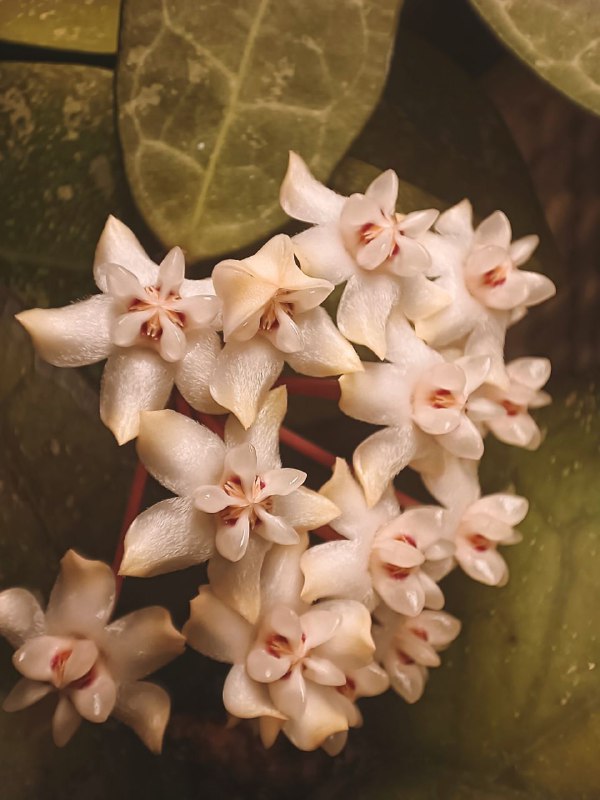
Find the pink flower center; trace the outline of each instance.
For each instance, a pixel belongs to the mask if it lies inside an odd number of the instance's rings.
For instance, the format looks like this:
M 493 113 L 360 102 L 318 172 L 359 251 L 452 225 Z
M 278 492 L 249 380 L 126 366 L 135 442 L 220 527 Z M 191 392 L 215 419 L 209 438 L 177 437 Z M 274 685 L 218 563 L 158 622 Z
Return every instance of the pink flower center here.
M 478 552 L 484 552 L 494 547 L 494 543 L 482 535 L 478 533 L 474 533 L 467 537 L 468 540 L 472 547 Z
M 503 265 L 499 265 L 484 273 L 481 280 L 483 286 L 490 288 L 496 288 L 502 285 L 506 282 L 508 275 L 508 268 Z
M 270 331 L 278 328 L 280 324 L 277 314 L 278 310 L 290 317 L 294 316 L 292 303 L 282 302 L 278 299 L 283 294 L 282 290 L 278 290 L 266 306 L 260 319 L 259 328 L 264 331 Z
M 359 244 L 365 246 L 380 236 L 383 232 L 392 228 L 394 236 L 392 242 L 387 258 L 396 256 L 399 252 L 400 246 L 398 238 L 404 235 L 403 231 L 399 227 L 400 222 L 405 217 L 396 213 L 392 218 L 385 215 L 388 225 L 381 225 L 374 223 L 366 223 L 361 226 L 358 233 Z
M 413 568 L 402 567 L 389 563 L 385 563 L 384 567 L 389 576 L 394 580 L 403 580 L 409 576 L 412 572 Z
M 415 539 L 411 536 L 407 534 L 401 534 L 395 537 L 396 541 L 403 542 L 415 548 L 417 547 Z
M 427 631 L 422 628 L 410 628 L 411 633 L 419 638 L 424 641 L 427 642 L 429 637 L 428 636 Z
M 163 312 L 173 324 L 181 328 L 185 327 L 185 315 L 170 308 L 169 303 L 181 299 L 180 295 L 171 292 L 163 301 L 160 301 L 159 290 L 160 287 L 154 286 L 145 287 L 145 291 L 148 296 L 148 300 L 137 298 L 133 300 L 128 309 L 129 312 L 140 312 L 155 309 L 153 316 L 142 324 L 140 330 L 141 334 L 155 342 L 160 340 L 163 332 L 160 320 L 160 312 Z
M 340 686 L 335 687 L 339 693 L 346 697 L 353 700 L 356 694 L 356 682 L 350 677 L 346 676 L 346 683 Z
M 429 400 L 429 405 L 435 409 L 446 409 L 451 408 L 457 405 L 456 397 L 450 390 L 442 388 L 437 388 L 430 393 Z
M 288 638 L 278 633 L 271 633 L 266 641 L 265 648 L 270 655 L 276 658 L 280 658 L 284 655 L 288 656 L 293 654 Z
M 72 649 L 65 649 L 55 654 L 51 660 L 51 668 L 56 677 L 54 681 L 58 684 L 62 684 L 64 677 L 64 672 L 68 661 L 73 652 Z
M 240 477 L 235 475 L 227 479 L 223 485 L 223 491 L 235 500 L 242 502 L 227 507 L 220 512 L 220 515 L 226 525 L 234 525 L 243 513 L 248 513 L 250 526 L 252 528 L 256 526 L 260 521 L 256 511 L 256 507 L 260 506 L 266 511 L 270 511 L 272 507 L 272 497 L 268 496 L 258 502 L 258 495 L 265 489 L 266 483 L 258 476 L 255 477 L 251 492 L 250 497 L 244 492 Z
M 412 665 L 416 661 L 403 651 L 397 648 L 396 652 L 398 657 L 402 664 L 407 665 Z
M 522 413 L 526 410 L 525 407 L 516 404 L 508 400 L 504 400 L 501 404 L 504 408 L 508 416 L 516 416 Z

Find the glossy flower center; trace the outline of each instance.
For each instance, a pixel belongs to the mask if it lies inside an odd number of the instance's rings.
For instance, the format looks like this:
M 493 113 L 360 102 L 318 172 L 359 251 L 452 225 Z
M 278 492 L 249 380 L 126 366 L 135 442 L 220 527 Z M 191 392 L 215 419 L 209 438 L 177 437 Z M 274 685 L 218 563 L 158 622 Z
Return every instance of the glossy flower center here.
M 467 537 L 468 540 L 472 547 L 478 552 L 484 552 L 494 547 L 494 543 L 488 539 L 484 536 L 478 533 L 473 533 Z
M 67 663 L 73 652 L 73 649 L 65 649 L 57 653 L 52 657 L 50 665 L 53 673 L 53 682 L 59 687 L 64 681 L 64 674 Z
M 367 223 L 362 225 L 359 230 L 358 236 L 360 245 L 365 246 L 376 239 L 382 234 L 386 232 L 392 231 L 392 238 L 387 257 L 392 257 L 398 254 L 400 247 L 400 237 L 404 235 L 400 225 L 405 216 L 396 212 L 392 217 L 384 213 L 385 223 Z
M 436 409 L 446 409 L 455 407 L 459 404 L 455 395 L 450 390 L 442 388 L 436 388 L 430 393 L 428 401 L 430 406 Z
M 356 682 L 350 677 L 346 676 L 346 683 L 340 686 L 335 687 L 339 693 L 351 700 L 354 700 L 356 696 Z
M 156 342 L 162 337 L 163 329 L 160 314 L 164 313 L 171 323 L 181 328 L 185 327 L 185 315 L 171 307 L 172 303 L 181 299 L 180 295 L 171 292 L 165 299 L 161 300 L 160 295 L 160 286 L 145 287 L 146 297 L 142 298 L 135 298 L 129 306 L 128 312 L 145 312 L 154 309 L 154 314 L 139 327 L 141 335 Z
M 249 494 L 244 491 L 240 477 L 234 475 L 224 482 L 223 489 L 227 495 L 237 502 L 220 511 L 221 517 L 226 525 L 234 525 L 243 513 L 247 513 L 249 517 L 250 528 L 254 528 L 258 521 L 257 507 L 261 507 L 268 512 L 272 507 L 272 497 L 260 497 L 266 486 L 265 482 L 257 475 L 254 480 Z
M 291 303 L 285 302 L 279 299 L 286 293 L 279 289 L 266 306 L 260 319 L 259 326 L 261 330 L 266 331 L 277 329 L 280 324 L 278 314 L 282 313 L 290 317 L 293 317 L 293 308 Z
M 505 410 L 508 416 L 516 416 L 526 411 L 526 407 L 518 405 L 508 400 L 504 400 L 501 404 Z
M 499 265 L 485 272 L 482 276 L 481 281 L 483 286 L 490 288 L 496 288 L 503 285 L 506 281 L 508 276 L 509 267 L 505 265 Z

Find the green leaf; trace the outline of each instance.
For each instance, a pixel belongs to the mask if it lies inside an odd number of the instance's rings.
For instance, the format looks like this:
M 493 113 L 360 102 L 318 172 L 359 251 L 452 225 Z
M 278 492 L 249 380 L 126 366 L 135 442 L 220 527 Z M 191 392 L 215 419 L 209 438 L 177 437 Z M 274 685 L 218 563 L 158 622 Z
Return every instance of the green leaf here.
M 117 45 L 120 0 L 45 0 L 0 0 L 0 39 L 22 44 L 69 50 L 97 53 L 115 53 Z
M 444 56 L 415 35 L 401 31 L 384 96 L 367 125 L 350 150 L 350 157 L 381 169 L 394 168 L 403 182 L 408 209 L 426 199 L 415 194 L 415 189 L 439 199 L 442 207 L 456 203 L 464 197 L 471 198 L 477 216 L 481 219 L 499 207 L 510 217 L 516 237 L 534 232 L 541 236 L 541 245 L 536 255 L 538 268 L 554 279 L 560 276 L 561 269 L 553 241 L 537 199 L 526 167 L 505 125 L 490 101 L 474 81 Z M 336 188 L 345 193 L 345 188 L 339 180 Z
M 600 8 L 595 0 L 524 0 L 508 3 L 503 0 L 471 0 L 472 4 L 505 44 L 542 77 L 575 101 L 596 114 L 600 114 Z
M 118 72 L 119 125 L 128 178 L 136 201 L 146 221 L 166 245 L 182 244 L 191 258 L 215 256 L 249 244 L 274 230 L 285 220 L 278 204 L 279 185 L 285 172 L 288 149 L 298 150 L 320 177 L 325 179 L 365 122 L 378 99 L 387 70 L 400 0 L 339 0 L 335 3 L 307 0 L 242 0 L 229 10 L 220 3 L 193 4 L 177 0 L 167 6 L 159 0 L 125 0 Z
M 2 181 L 0 187 L 0 202 L 3 212 L 0 222 L 0 267 L 5 282 L 17 287 L 30 301 L 42 304 L 65 302 L 93 289 L 91 266 L 97 240 L 109 213 L 131 217 L 125 181 L 120 165 L 112 109 L 112 72 L 97 68 L 68 65 L 5 63 L 0 66 L 0 148 L 2 152 Z
M 575 799 L 596 797 L 600 779 L 600 638 L 598 634 L 598 610 L 600 606 L 600 494 L 597 487 L 600 468 L 600 396 L 596 387 L 585 387 L 557 398 L 553 406 L 538 413 L 538 420 L 548 434 L 539 451 L 531 453 L 487 440 L 483 479 L 487 491 L 500 491 L 510 487 L 530 500 L 530 513 L 521 527 L 523 543 L 504 550 L 512 575 L 507 587 L 498 590 L 477 584 L 456 572 L 444 584 L 448 610 L 463 621 L 461 636 L 443 656 L 443 666 L 432 673 L 423 699 L 410 708 L 388 697 L 374 702 L 367 723 L 384 748 L 385 786 L 415 780 L 420 789 L 413 794 L 383 793 L 374 797 L 497 798 L 511 797 Z M 480 794 L 457 791 L 463 780 L 480 788 Z M 416 770 L 410 766 L 416 757 L 430 764 L 417 763 Z M 433 792 L 442 785 L 454 790 Z

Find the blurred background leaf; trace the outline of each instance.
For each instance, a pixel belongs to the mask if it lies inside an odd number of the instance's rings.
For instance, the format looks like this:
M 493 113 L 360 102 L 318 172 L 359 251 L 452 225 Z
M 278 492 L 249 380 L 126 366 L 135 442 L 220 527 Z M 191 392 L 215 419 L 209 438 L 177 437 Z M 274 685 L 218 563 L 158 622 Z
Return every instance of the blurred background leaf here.
M 28 304 L 50 305 L 63 303 L 94 290 L 91 267 L 96 244 L 109 212 L 128 219 L 131 215 L 131 205 L 120 163 L 113 117 L 112 71 L 87 66 L 48 64 L 2 63 L 0 67 L 0 138 L 2 145 L 0 200 L 3 212 L 0 218 L 0 265 L 5 283 L 17 288 Z
M 600 5 L 597 0 L 518 0 L 514 3 L 503 0 L 471 0 L 472 4 L 505 44 L 546 80 L 575 101 L 596 114 L 600 114 Z
M 120 0 L 57 0 L 0 0 L 0 38 L 12 42 L 65 50 L 84 51 L 92 53 L 115 53 L 117 45 Z
M 315 0 L 244 0 L 225 10 L 220 1 L 197 4 L 180 1 L 166 4 L 156 0 L 125 0 L 118 70 L 119 127 L 128 178 L 136 201 L 146 221 L 165 244 L 184 246 L 190 259 L 220 255 L 249 244 L 275 230 L 285 219 L 277 200 L 289 148 L 300 152 L 320 178 L 326 178 L 370 115 L 381 93 L 392 49 L 400 0 L 340 0 L 334 4 Z

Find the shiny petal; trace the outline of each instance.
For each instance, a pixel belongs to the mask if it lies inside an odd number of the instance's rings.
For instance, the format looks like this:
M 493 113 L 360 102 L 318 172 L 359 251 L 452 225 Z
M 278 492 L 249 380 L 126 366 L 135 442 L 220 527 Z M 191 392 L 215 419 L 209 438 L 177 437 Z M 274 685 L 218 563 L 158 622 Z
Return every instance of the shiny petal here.
M 371 606 L 374 601 L 369 570 L 368 553 L 359 543 L 346 541 L 342 542 L 334 541 L 311 547 L 302 556 L 301 567 L 305 579 L 302 597 L 304 601 L 310 603 L 323 598 L 344 598 L 353 599 Z
M 373 424 L 399 426 L 408 424 L 412 415 L 411 387 L 398 367 L 392 364 L 379 364 L 363 363 L 364 371 L 342 376 L 339 381 L 341 392 L 340 409 L 349 416 Z
M 467 356 L 457 359 L 454 363 L 463 370 L 466 377 L 466 382 L 464 386 L 464 394 L 468 396 L 479 387 L 485 380 L 490 370 L 491 364 L 491 359 L 483 354 L 482 356 Z
M 282 355 L 263 337 L 258 337 L 248 342 L 228 342 L 218 356 L 210 387 L 213 398 L 221 405 L 233 412 L 246 429 L 253 423 L 261 406 L 264 402 L 269 390 L 279 375 L 284 364 Z
M 360 359 L 348 341 L 340 334 L 332 320 L 323 308 L 316 308 L 311 311 L 296 315 L 296 323 L 302 339 L 302 349 L 296 352 L 287 354 L 286 359 L 290 366 L 296 371 L 302 374 L 319 377 L 355 372 L 361 370 Z
M 68 743 L 79 727 L 81 722 L 81 717 L 74 707 L 67 696 L 59 696 L 58 703 L 53 716 L 52 723 L 52 727 L 53 739 L 56 746 L 62 747 Z
M 516 525 L 523 521 L 528 512 L 529 504 L 526 498 L 515 495 L 498 493 L 483 497 L 475 502 L 469 509 L 469 513 L 484 513 L 496 518 L 505 524 L 512 526 Z
M 19 647 L 28 639 L 34 636 L 38 636 L 44 632 L 45 623 L 44 614 L 36 598 L 29 591 L 19 588 L 11 588 L 0 593 L 0 633 L 15 649 Z
M 247 341 L 253 338 L 258 331 L 262 313 L 277 291 L 278 285 L 258 277 L 250 268 L 247 261 L 227 260 L 219 263 L 214 269 L 212 275 L 216 292 L 223 305 L 223 328 L 225 341 Z
M 470 241 L 473 235 L 472 221 L 473 213 L 472 207 L 469 200 L 465 199 L 439 215 L 434 228 L 440 233 Z
M 300 560 L 308 545 L 308 537 L 306 533 L 299 533 L 299 543 L 283 547 L 275 546 L 270 548 L 265 557 L 260 578 L 260 603 L 263 615 L 271 609 L 281 606 L 289 608 L 293 611 L 301 606 L 300 598 L 303 581 L 303 577 L 300 568 Z
M 140 681 L 121 685 L 118 691 L 117 698 L 113 713 L 116 718 L 133 729 L 150 751 L 157 754 L 161 751 L 165 728 L 168 722 L 170 713 L 170 698 L 166 691 L 153 683 Z
M 435 223 L 439 216 L 439 211 L 435 209 L 425 209 L 408 213 L 401 222 L 402 232 L 406 235 L 415 238 L 423 233 L 430 228 Z
M 58 653 L 66 651 L 70 653 L 74 644 L 74 640 L 70 638 L 43 635 L 27 640 L 13 655 L 12 661 L 15 667 L 24 677 L 36 681 L 51 682 L 54 677 L 52 666 L 53 659 Z M 92 660 L 92 665 L 97 657 L 97 647 Z M 85 670 L 76 677 L 81 677 Z
M 58 309 L 44 309 L 36 308 L 21 312 L 15 316 L 30 335 L 37 350 L 43 359 L 56 366 L 63 367 L 74 367 L 95 363 L 108 357 L 113 347 L 111 340 L 111 328 L 116 315 L 112 298 L 105 295 L 96 295 L 88 299 Z
M 538 448 L 541 442 L 542 438 L 540 430 L 531 416 L 527 414 L 518 414 L 514 416 L 505 414 L 488 420 L 487 424 L 490 429 L 499 440 L 511 445 L 523 447 L 527 449 L 534 450 Z
M 190 602 L 190 617 L 184 626 L 183 633 L 191 647 L 206 656 L 225 663 L 242 664 L 245 660 L 251 644 L 252 628 L 249 623 L 217 597 L 208 586 L 201 586 L 197 596 Z
M 273 513 L 282 518 L 290 525 L 297 530 L 313 530 L 328 523 L 339 515 L 339 509 L 327 498 L 311 490 L 301 487 L 287 496 L 276 496 L 273 500 Z
M 159 353 L 164 360 L 171 363 L 180 361 L 185 355 L 187 343 L 185 335 L 182 328 L 172 322 L 164 311 L 160 311 L 159 316 L 162 332 L 159 343 Z
M 386 669 L 389 675 L 392 688 L 407 702 L 412 704 L 419 700 L 423 693 L 427 676 L 427 669 L 417 664 L 411 664 L 405 665 L 393 654 L 385 663 Z
M 280 202 L 283 209 L 289 216 L 302 221 L 312 223 L 323 223 L 337 221 L 346 198 L 337 194 L 316 180 L 301 157 L 294 152 L 290 150 L 288 167 L 280 191 Z
M 249 512 L 243 512 L 233 524 L 223 523 L 218 526 L 215 540 L 216 550 L 223 558 L 231 562 L 238 562 L 243 558 L 247 550 L 250 536 Z
M 94 670 L 94 674 L 91 681 L 86 683 L 82 688 L 69 688 L 69 698 L 80 715 L 91 722 L 100 723 L 105 721 L 112 712 L 116 702 L 117 692 L 116 684 L 107 670 L 97 666 Z
M 311 228 L 294 236 L 293 243 L 303 270 L 309 275 L 327 280 L 336 285 L 346 280 L 359 269 L 351 255 L 346 248 L 340 231 L 339 224 L 336 222 Z
M 312 751 L 323 745 L 328 738 L 336 734 L 347 731 L 349 724 L 347 716 L 344 712 L 344 706 L 338 702 L 339 694 L 335 688 L 329 687 L 323 687 L 312 683 L 307 686 L 305 710 L 300 717 L 286 722 L 283 727 L 284 733 L 297 748 L 304 751 Z
M 416 276 L 405 277 L 400 280 L 401 291 L 400 300 L 400 307 L 407 318 L 413 321 L 431 316 L 451 304 L 452 296 L 444 289 L 439 286 L 435 281 L 429 280 L 423 275 L 414 275 Z
M 419 274 L 427 273 L 431 267 L 431 258 L 427 250 L 422 244 L 407 236 L 402 236 L 398 241 L 398 253 L 388 261 L 391 272 L 401 277 L 412 277 Z
M 105 280 L 108 294 L 124 303 L 123 310 L 126 310 L 132 299 L 146 297 L 145 288 L 140 282 L 136 275 L 128 269 L 116 263 L 105 263 L 102 268 L 105 274 Z
M 261 683 L 271 683 L 279 680 L 284 677 L 291 667 L 291 658 L 287 656 L 274 655 L 263 648 L 253 648 L 250 651 L 246 660 L 246 669 L 250 678 Z
M 487 245 L 494 245 L 507 250 L 511 242 L 512 232 L 510 223 L 506 215 L 501 211 L 495 211 L 481 222 L 475 231 L 474 242 L 474 246 Z
M 109 216 L 98 243 L 94 260 L 94 277 L 99 289 L 104 292 L 107 288 L 106 277 L 103 266 L 108 263 L 118 264 L 126 268 L 135 275 L 143 286 L 155 285 L 158 275 L 158 267 L 148 257 L 138 240 L 127 226 L 111 215 Z
M 210 393 L 210 380 L 216 365 L 218 355 L 221 349 L 220 339 L 214 331 L 192 331 L 187 336 L 187 349 L 185 355 L 176 365 L 175 382 L 184 399 L 195 409 L 205 413 L 215 414 L 224 413 L 225 409 L 215 402 Z
M 365 270 L 373 270 L 380 266 L 389 256 L 393 248 L 394 241 L 392 227 L 383 230 L 365 245 L 359 247 L 356 256 L 357 263 Z
M 314 654 L 329 659 L 348 674 L 352 670 L 361 668 L 371 662 L 375 648 L 371 634 L 371 617 L 369 612 L 362 603 L 352 600 L 338 599 L 340 600 L 328 600 L 320 603 L 318 608 L 322 611 L 327 610 L 338 616 L 340 621 L 332 637 L 315 649 Z
M 331 610 L 325 610 L 321 608 L 313 608 L 300 617 L 300 623 L 305 639 L 307 649 L 311 650 L 330 640 L 340 625 L 341 621 L 339 614 Z
M 549 378 L 551 373 L 551 363 L 549 359 L 545 358 L 538 358 L 527 357 L 514 359 L 507 366 L 507 372 L 511 380 L 523 385 L 532 390 L 539 390 L 545 385 Z
M 248 675 L 244 665 L 235 665 L 228 674 L 223 689 L 223 702 L 228 712 L 238 718 L 246 719 L 264 716 L 269 716 L 281 719 L 285 716 L 275 707 L 270 698 L 267 686 L 253 681 Z
M 261 597 L 260 588 L 261 570 L 266 553 L 272 545 L 261 537 L 251 535 L 249 540 L 246 552 L 243 558 L 235 563 L 217 554 L 209 561 L 208 574 L 211 586 L 216 596 L 250 622 L 254 623 L 258 618 L 261 608 Z
M 490 586 L 500 586 L 505 584 L 508 578 L 508 569 L 506 563 L 501 555 L 494 548 L 483 552 L 477 552 L 474 548 L 468 547 L 457 549 L 456 556 L 457 560 L 462 568 L 469 576 L 475 580 Z
M 195 507 L 204 512 L 210 514 L 215 514 L 234 504 L 234 499 L 219 486 L 200 486 L 195 492 L 194 497 L 194 503 Z M 235 504 L 238 505 L 237 498 Z M 244 503 L 241 500 L 239 504 Z
M 111 674 L 121 682 L 138 680 L 154 672 L 184 652 L 185 639 L 173 626 L 169 612 L 162 607 L 154 606 L 134 611 L 109 625 L 106 630 L 106 638 L 103 648 L 109 657 Z
M 390 482 L 413 458 L 417 447 L 417 441 L 412 423 L 400 428 L 386 428 L 370 436 L 360 444 L 354 452 L 353 463 L 355 472 L 364 490 L 367 501 L 370 506 L 374 505 L 380 498 Z
M 214 549 L 215 526 L 212 519 L 194 506 L 194 500 L 190 498 L 170 498 L 156 504 L 140 514 L 134 521 L 126 533 L 124 554 L 119 571 L 121 575 L 140 577 L 149 577 L 186 568 L 205 561 L 212 556 Z
M 262 474 L 262 480 L 265 484 L 264 492 L 265 496 L 286 496 L 297 490 L 305 481 L 307 477 L 306 473 L 300 470 L 289 468 L 269 470 Z
M 147 349 L 135 348 L 115 352 L 110 356 L 103 374 L 100 401 L 100 414 L 103 422 L 113 433 L 120 445 L 138 436 L 141 412 L 158 410 L 164 408 L 173 386 L 174 368 L 153 351 Z
M 304 711 L 306 700 L 306 686 L 301 668 L 297 665 L 285 678 L 269 684 L 269 693 L 275 707 L 285 716 L 292 719 L 297 719 L 301 717 Z
M 553 297 L 556 293 L 556 287 L 552 281 L 544 275 L 533 272 L 522 272 L 521 274 L 525 281 L 528 293 L 525 305 L 530 306 L 537 305 Z
M 400 580 L 396 580 L 383 571 L 377 570 L 373 577 L 375 586 L 385 603 L 395 612 L 409 616 L 415 616 L 423 610 L 425 603 L 425 592 L 418 575 L 413 573 Z
M 350 341 L 367 346 L 382 360 L 386 354 L 386 325 L 390 314 L 400 295 L 400 284 L 394 278 L 384 274 L 363 274 L 351 276 L 345 288 L 339 303 L 337 313 L 337 321 L 340 332 Z
M 115 579 L 111 568 L 103 562 L 85 559 L 70 549 L 61 560 L 59 576 L 51 592 L 46 613 L 46 629 L 49 634 L 60 634 L 88 636 L 89 632 L 104 627 L 111 615 L 115 600 Z
M 326 686 L 343 686 L 346 682 L 346 674 L 329 660 L 314 656 L 310 656 L 303 661 L 304 675 L 305 679 Z
M 220 437 L 187 417 L 172 410 L 166 410 L 142 415 L 137 445 L 138 455 L 148 470 L 160 483 L 171 491 L 182 496 L 192 497 L 199 486 L 217 484 L 221 478 L 225 453 L 225 447 Z
M 510 246 L 509 250 L 511 258 L 515 266 L 520 266 L 526 262 L 537 248 L 539 243 L 539 237 L 536 235 L 529 235 L 514 241 Z
M 267 470 L 279 468 L 281 464 L 279 453 L 279 430 L 287 410 L 287 389 L 283 386 L 269 391 L 251 426 L 246 431 L 239 421 L 232 415 L 228 418 L 225 428 L 225 441 L 228 448 L 244 443 L 249 443 L 253 445 L 256 451 L 258 472 L 262 473 Z
M 366 190 L 365 195 L 375 201 L 385 213 L 390 215 L 395 212 L 398 189 L 398 176 L 393 170 L 389 169 L 380 174 L 374 179 Z
M 22 678 L 17 683 L 5 698 L 1 708 L 7 712 L 14 712 L 22 710 L 34 704 L 49 694 L 53 690 L 53 686 L 47 682 L 34 681 L 26 678 Z
M 159 266 L 158 279 L 159 291 L 161 299 L 165 299 L 171 293 L 177 293 L 185 275 L 185 260 L 183 252 L 180 247 L 173 247 L 166 255 Z
M 227 450 L 224 465 L 224 475 L 227 477 L 236 476 L 240 478 L 242 489 L 247 494 L 251 494 L 257 475 L 257 455 L 254 446 L 248 443 L 244 443 Z
M 438 436 L 437 441 L 452 454 L 460 458 L 473 459 L 480 459 L 483 454 L 484 447 L 481 435 L 473 422 L 463 415 L 462 416 L 459 425 L 450 432 Z
M 268 512 L 260 506 L 255 509 L 260 522 L 255 528 L 255 533 L 261 536 L 268 541 L 282 545 L 291 545 L 296 544 L 299 540 L 299 535 L 291 525 L 282 517 L 276 516 Z

